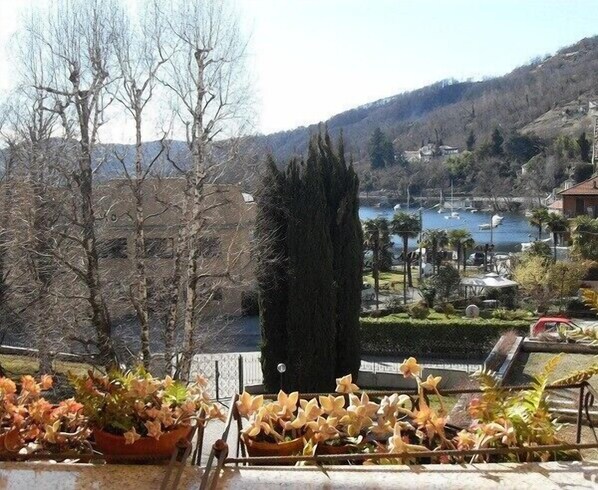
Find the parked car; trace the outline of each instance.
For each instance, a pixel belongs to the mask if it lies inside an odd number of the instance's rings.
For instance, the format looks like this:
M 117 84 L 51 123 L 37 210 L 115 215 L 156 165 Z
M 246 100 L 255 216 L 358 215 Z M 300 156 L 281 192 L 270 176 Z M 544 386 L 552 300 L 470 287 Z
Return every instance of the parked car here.
M 363 282 L 361 294 L 362 301 L 373 301 L 375 298 L 375 291 L 372 285 Z
M 559 340 L 563 338 L 564 334 L 571 332 L 580 331 L 582 327 L 580 327 L 567 317 L 541 317 L 531 326 L 530 335 L 533 338 L 537 338 L 549 340 Z

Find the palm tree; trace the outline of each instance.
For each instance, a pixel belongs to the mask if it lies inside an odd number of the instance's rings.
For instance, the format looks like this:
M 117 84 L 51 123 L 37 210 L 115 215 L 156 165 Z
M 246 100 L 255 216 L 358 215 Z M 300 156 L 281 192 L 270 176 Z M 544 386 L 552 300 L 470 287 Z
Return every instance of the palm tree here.
M 547 226 L 552 234 L 553 236 L 554 255 L 554 259 L 555 263 L 557 259 L 557 244 L 558 236 L 561 235 L 569 230 L 569 223 L 568 219 L 561 215 L 556 213 L 550 213 L 546 222 Z
M 467 240 L 472 238 L 471 234 L 468 230 L 464 229 L 457 229 L 451 230 L 448 234 L 448 241 L 450 245 L 456 249 L 457 253 L 457 270 L 459 270 L 459 266 L 463 257 L 464 261 L 463 252 L 462 254 L 463 246 L 463 242 Z
M 538 229 L 538 240 L 541 240 L 542 234 L 542 228 L 547 222 L 549 218 L 549 213 L 547 209 L 543 207 L 533 209 L 529 218 L 529 222 L 532 226 L 536 226 Z
M 395 214 L 391 222 L 391 227 L 392 233 L 397 235 L 402 238 L 403 244 L 403 294 L 405 304 L 407 299 L 407 284 L 411 287 L 413 287 L 411 268 L 411 259 L 408 252 L 408 242 L 409 238 L 416 238 L 421 231 L 421 224 L 419 216 L 402 212 Z
M 424 232 L 423 240 L 426 247 L 428 247 L 432 250 L 432 254 L 433 272 L 436 272 L 439 264 L 437 259 L 438 255 L 438 249 L 443 247 L 448 244 L 448 239 L 447 235 L 446 230 L 438 229 L 429 229 Z
M 598 219 L 593 219 L 589 216 L 585 215 L 580 215 L 573 219 L 571 228 L 573 245 L 573 252 L 577 258 L 598 261 Z
M 470 236 L 470 237 L 463 240 L 461 244 L 463 256 L 463 270 L 464 274 L 466 272 L 467 258 L 467 250 L 473 250 L 475 246 L 475 241 L 471 235 Z
M 390 254 L 390 247 L 391 243 L 389 239 L 388 226 L 388 222 L 383 218 L 377 218 L 372 220 L 366 220 L 363 225 L 364 229 L 364 248 L 368 250 L 372 251 L 372 276 L 374 280 L 374 286 L 376 301 L 376 309 L 378 309 L 379 295 L 379 277 L 382 258 Z

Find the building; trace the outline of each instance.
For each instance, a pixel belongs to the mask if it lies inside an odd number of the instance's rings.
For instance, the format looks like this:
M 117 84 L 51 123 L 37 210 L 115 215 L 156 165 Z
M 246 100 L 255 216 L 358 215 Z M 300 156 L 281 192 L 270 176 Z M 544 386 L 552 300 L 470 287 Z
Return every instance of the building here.
M 410 150 L 404 151 L 403 155 L 408 162 L 416 162 L 421 161 L 428 162 L 436 158 L 445 158 L 450 156 L 459 154 L 459 148 L 447 145 L 438 145 L 434 143 L 429 143 L 416 150 Z
M 582 215 L 586 215 L 592 218 L 598 218 L 598 175 L 595 176 L 583 182 L 579 183 L 559 192 L 559 194 L 562 198 L 563 202 L 563 213 L 566 217 L 571 218 Z
M 254 272 L 251 250 L 251 241 L 255 216 L 255 204 L 251 195 L 241 192 L 239 185 L 205 185 L 202 206 L 198 267 L 202 279 L 198 285 L 199 290 L 211 291 L 210 305 L 203 311 L 207 315 L 213 314 L 234 316 L 242 313 L 244 299 L 253 291 Z M 146 271 L 150 287 L 150 294 L 159 294 L 173 278 L 173 267 L 182 214 L 184 209 L 185 179 L 173 178 L 147 179 L 143 185 L 145 224 L 144 223 Z M 118 284 L 125 295 L 135 273 L 133 258 L 135 254 L 134 200 L 126 179 L 110 180 L 98 186 L 94 193 L 97 204 L 97 216 L 101 219 L 97 231 L 101 273 L 114 284 Z M 119 314 L 133 313 L 129 301 L 117 302 L 115 298 L 111 306 Z

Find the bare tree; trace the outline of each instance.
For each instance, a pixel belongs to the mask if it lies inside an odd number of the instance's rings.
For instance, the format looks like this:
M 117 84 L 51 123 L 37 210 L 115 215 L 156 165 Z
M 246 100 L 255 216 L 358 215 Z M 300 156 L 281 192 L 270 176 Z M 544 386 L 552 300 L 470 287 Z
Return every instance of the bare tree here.
M 227 2 L 212 0 L 173 1 L 168 11 L 163 11 L 164 18 L 168 19 L 169 33 L 176 42 L 177 49 L 166 65 L 165 75 L 159 78 L 174 96 L 178 118 L 186 129 L 188 144 L 191 156 L 191 168 L 188 173 L 189 187 L 185 238 L 186 242 L 184 264 L 184 300 L 183 335 L 179 375 L 188 378 L 193 355 L 196 351 L 195 338 L 197 319 L 205 303 L 201 298 L 210 297 L 205 291 L 204 279 L 227 275 L 227 271 L 202 271 L 198 270 L 200 255 L 200 239 L 206 226 L 205 186 L 214 173 L 214 141 L 226 135 L 237 134 L 245 120 L 248 100 L 243 71 L 246 45 L 241 35 L 236 15 Z M 167 329 L 175 326 L 169 323 Z M 219 158 L 219 163 L 227 159 Z
M 98 133 L 105 119 L 105 111 L 111 100 L 107 92 L 115 66 L 114 48 L 115 20 L 119 11 L 118 5 L 110 0 L 77 0 L 58 2 L 42 16 L 34 17 L 27 27 L 30 43 L 38 47 L 49 77 L 39 84 L 32 80 L 34 87 L 53 97 L 53 105 L 45 108 L 59 116 L 62 125 L 63 137 L 76 141 L 76 148 L 72 148 L 76 160 L 65 176 L 68 180 L 67 188 L 73 191 L 69 219 L 72 225 L 67 232 L 62 233 L 62 237 L 79 248 L 83 256 L 68 257 L 58 253 L 55 257 L 76 276 L 86 289 L 84 296 L 89 308 L 89 319 L 95 331 L 100 360 L 105 365 L 113 363 L 116 357 L 112 339 L 112 324 L 103 290 L 98 261 L 98 251 L 95 227 L 96 221 L 93 198 L 94 163 L 93 151 L 98 141 Z
M 135 280 L 130 289 L 130 295 L 140 327 L 141 335 L 141 356 L 145 367 L 149 370 L 151 357 L 150 344 L 150 328 L 148 302 L 148 290 L 145 257 L 145 223 L 146 219 L 143 202 L 143 185 L 150 173 L 152 168 L 161 156 L 165 148 L 163 137 L 159 152 L 147 162 L 144 153 L 142 128 L 144 113 L 155 92 L 156 76 L 158 71 L 170 56 L 169 46 L 161 39 L 165 25 L 155 4 L 151 4 L 139 23 L 133 25 L 125 15 L 115 37 L 116 54 L 120 70 L 120 83 L 115 97 L 131 116 L 134 126 L 135 140 L 134 172 L 129 172 L 124 156 L 117 156 L 121 163 L 135 203 L 135 213 L 131 218 L 134 223 L 135 237 L 135 252 L 134 256 Z

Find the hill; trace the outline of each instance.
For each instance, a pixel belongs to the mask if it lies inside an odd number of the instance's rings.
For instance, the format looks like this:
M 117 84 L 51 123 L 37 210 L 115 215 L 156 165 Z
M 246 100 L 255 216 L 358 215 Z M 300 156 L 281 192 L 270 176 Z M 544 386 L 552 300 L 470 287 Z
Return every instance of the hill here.
M 541 137 L 552 138 L 561 133 L 576 135 L 589 128 L 590 122 L 586 114 L 588 100 L 598 98 L 598 35 L 560 50 L 555 54 L 522 66 L 503 76 L 476 82 L 442 81 L 423 88 L 384 99 L 335 115 L 325 122 L 330 132 L 335 136 L 342 130 L 351 151 L 357 159 L 364 157 L 369 136 L 378 125 L 391 137 L 399 149 L 417 149 L 423 141 L 441 139 L 447 144 L 463 147 L 467 137 L 472 129 L 478 142 L 486 140 L 496 126 L 506 130 L 515 129 L 525 133 L 532 132 Z M 277 159 L 283 160 L 305 151 L 309 134 L 317 131 L 317 123 L 310 126 L 256 137 L 256 142 L 261 148 L 272 152 Z

